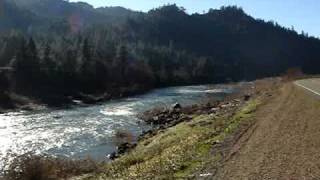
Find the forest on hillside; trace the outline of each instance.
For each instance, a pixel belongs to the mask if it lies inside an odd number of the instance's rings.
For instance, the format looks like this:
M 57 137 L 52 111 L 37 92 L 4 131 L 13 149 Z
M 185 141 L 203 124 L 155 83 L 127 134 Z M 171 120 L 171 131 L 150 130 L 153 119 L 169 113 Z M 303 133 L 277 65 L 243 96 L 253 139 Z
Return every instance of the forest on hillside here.
M 65 103 L 74 99 L 86 99 L 90 95 L 102 97 L 94 100 L 104 100 L 142 92 L 153 88 L 166 86 L 208 83 L 218 83 L 234 81 L 249 80 L 263 77 L 280 75 L 290 68 L 299 68 L 306 73 L 319 73 L 320 40 L 303 32 L 299 33 L 292 28 L 285 28 L 274 22 L 256 19 L 245 13 L 241 8 L 233 6 L 210 10 L 203 14 L 187 14 L 185 9 L 174 4 L 161 6 L 146 13 L 133 11 L 119 7 L 94 8 L 87 3 L 73 3 L 61 0 L 3 0 L 0 5 L 0 96 L 3 106 L 12 107 L 12 93 L 33 98 L 50 105 Z

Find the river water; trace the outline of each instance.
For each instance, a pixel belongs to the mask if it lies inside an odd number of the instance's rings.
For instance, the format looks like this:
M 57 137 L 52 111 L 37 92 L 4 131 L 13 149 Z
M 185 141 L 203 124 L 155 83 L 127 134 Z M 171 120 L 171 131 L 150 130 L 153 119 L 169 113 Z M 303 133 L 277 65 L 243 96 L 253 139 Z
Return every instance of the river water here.
M 114 136 L 117 131 L 125 131 L 130 133 L 135 138 L 144 131 L 150 128 L 135 116 L 139 113 L 157 106 L 169 106 L 174 103 L 178 102 L 183 105 L 188 105 L 204 100 L 202 99 L 213 98 L 220 99 L 232 91 L 232 88 L 227 86 L 203 86 L 195 86 L 173 87 L 155 90 L 147 94 L 123 99 L 110 101 L 102 104 L 85 107 L 75 107 L 68 109 L 50 109 L 33 112 L 19 112 L 0 114 L 0 162 L 8 153 L 20 155 L 28 152 L 32 152 L 38 154 L 47 154 L 57 156 L 77 158 L 81 158 L 89 156 L 95 159 L 105 159 L 106 155 L 116 150 L 116 145 Z

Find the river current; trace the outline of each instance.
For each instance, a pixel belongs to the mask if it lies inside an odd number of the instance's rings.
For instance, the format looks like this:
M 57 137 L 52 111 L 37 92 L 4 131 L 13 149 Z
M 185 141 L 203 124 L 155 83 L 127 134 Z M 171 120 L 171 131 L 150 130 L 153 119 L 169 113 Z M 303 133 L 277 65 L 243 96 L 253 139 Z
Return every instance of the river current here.
M 169 106 L 177 102 L 183 105 L 188 105 L 202 101 L 209 98 L 221 99 L 228 93 L 232 91 L 232 87 L 220 85 L 212 86 L 203 85 L 201 86 L 193 86 L 173 87 L 154 90 L 146 94 L 117 100 L 113 100 L 102 104 L 83 107 L 75 107 L 67 109 L 48 109 L 39 111 L 27 112 L 13 112 L 0 114 L 0 160 L 9 154 L 14 154 L 18 155 L 30 152 L 38 154 L 48 154 L 53 156 L 57 156 L 77 158 L 83 158 L 89 156 L 94 159 L 105 159 L 106 155 L 116 150 L 115 135 L 117 131 L 125 131 L 136 137 L 144 131 L 151 127 L 135 116 L 139 113 L 158 106 Z

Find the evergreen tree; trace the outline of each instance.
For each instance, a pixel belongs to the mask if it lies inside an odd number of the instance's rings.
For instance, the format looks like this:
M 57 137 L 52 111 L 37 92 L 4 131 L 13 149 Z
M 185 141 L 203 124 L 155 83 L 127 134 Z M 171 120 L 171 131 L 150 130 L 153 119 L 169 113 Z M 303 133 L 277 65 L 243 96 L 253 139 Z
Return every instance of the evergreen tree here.
M 8 76 L 6 72 L 5 71 L 5 70 L 0 69 L 0 94 L 3 94 L 9 90 L 10 85 Z
M 41 85 L 41 78 L 42 78 L 40 61 L 39 60 L 36 45 L 33 39 L 31 37 L 28 43 L 23 39 L 22 39 L 20 47 L 18 50 L 14 60 L 13 67 L 14 65 L 15 74 L 16 80 L 17 78 L 17 83 L 20 87 L 21 88 L 19 89 L 24 88 L 28 89 L 32 91 L 37 89 L 37 85 Z
M 14 76 L 16 81 L 16 85 L 19 86 L 25 86 L 25 85 L 27 81 L 28 72 L 28 68 L 26 60 L 27 57 L 26 52 L 26 44 L 25 39 L 22 38 L 21 42 L 20 43 L 16 54 L 11 63 L 13 67 L 14 71 Z
M 42 68 L 41 68 L 44 72 L 45 73 L 47 78 L 54 78 L 57 72 L 57 63 L 51 56 L 51 48 L 49 44 L 47 43 L 46 43 L 44 48 L 44 52 L 42 62 Z
M 61 82 L 63 84 L 67 91 L 76 91 L 74 90 L 80 87 L 79 83 L 78 74 L 79 64 L 77 60 L 76 53 L 76 52 L 72 50 L 68 50 L 66 54 L 66 59 L 63 60 L 61 65 L 60 72 L 61 76 L 60 78 L 62 79 Z
M 116 67 L 119 71 L 119 81 L 123 84 L 127 83 L 126 82 L 126 77 L 125 75 L 128 64 L 128 54 L 127 47 L 124 45 L 120 45 L 118 48 L 116 59 Z
M 89 42 L 87 38 L 86 38 L 83 43 L 82 50 L 82 56 L 81 60 L 82 60 L 81 72 L 85 78 L 90 78 L 92 69 L 91 70 L 92 65 L 91 48 L 89 44 Z

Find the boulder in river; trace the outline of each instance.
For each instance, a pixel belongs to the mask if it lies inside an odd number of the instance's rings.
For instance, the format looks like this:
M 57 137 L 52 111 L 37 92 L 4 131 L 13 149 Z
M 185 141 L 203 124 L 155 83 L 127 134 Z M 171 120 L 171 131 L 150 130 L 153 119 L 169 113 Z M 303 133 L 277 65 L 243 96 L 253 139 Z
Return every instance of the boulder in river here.
M 211 112 L 214 113 L 220 110 L 220 108 L 218 107 L 214 108 L 213 109 L 212 107 Z
M 107 156 L 110 160 L 114 160 L 118 158 L 120 156 L 115 152 L 112 153 L 107 155 Z
M 170 109 L 170 114 L 179 113 L 180 113 L 180 112 L 182 108 L 182 107 L 179 103 L 175 103 L 174 105 L 173 103 L 171 110 Z
M 117 147 L 117 151 L 107 155 L 107 157 L 111 160 L 117 159 L 118 158 L 122 155 L 128 152 L 137 146 L 135 145 L 137 144 L 134 144 L 126 142 L 127 143 L 123 143 L 121 144 Z
M 244 100 L 247 101 L 251 98 L 251 95 L 248 94 L 244 96 Z
M 117 148 L 117 153 L 121 155 L 122 154 L 126 153 L 127 152 L 136 146 L 136 144 L 126 143 L 128 142 L 120 144 Z
M 183 107 L 178 103 L 176 103 L 172 105 L 172 110 L 179 110 Z

